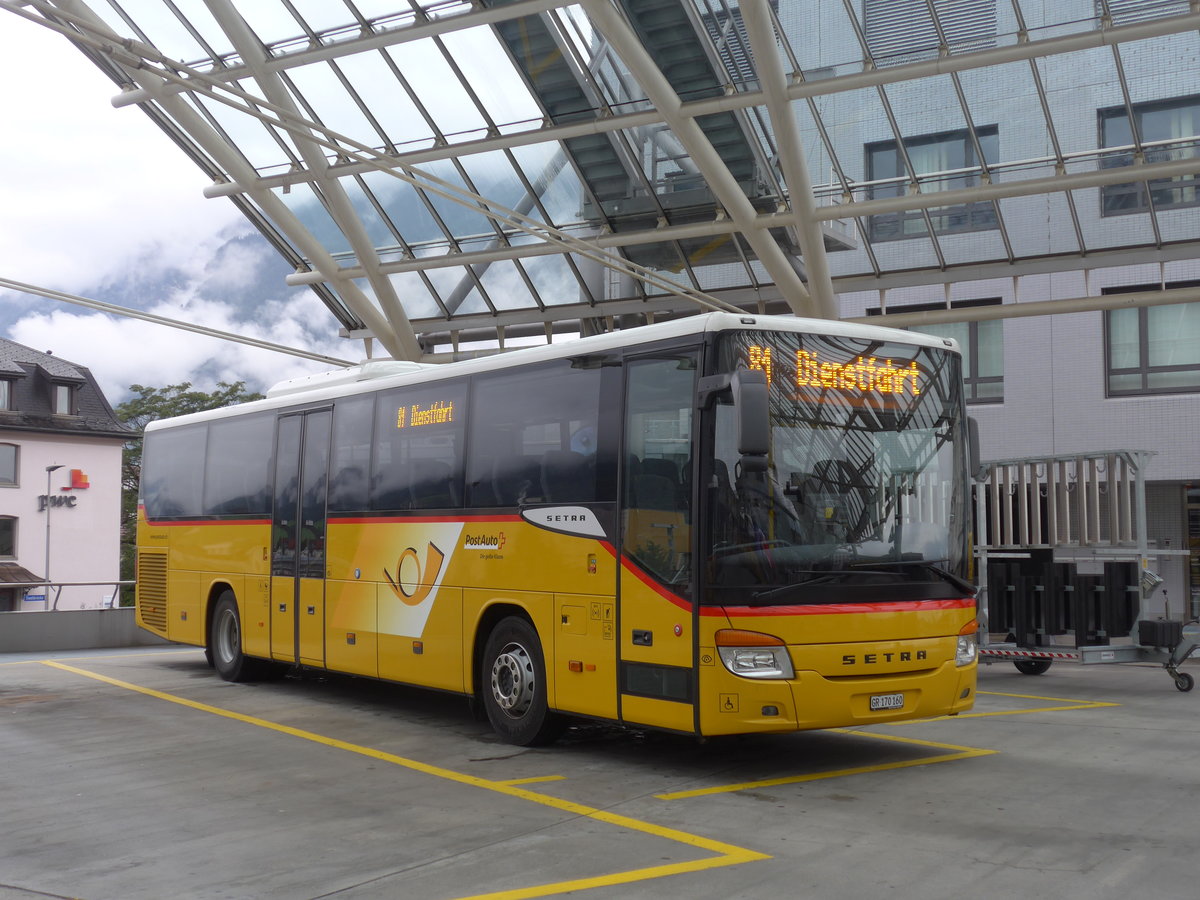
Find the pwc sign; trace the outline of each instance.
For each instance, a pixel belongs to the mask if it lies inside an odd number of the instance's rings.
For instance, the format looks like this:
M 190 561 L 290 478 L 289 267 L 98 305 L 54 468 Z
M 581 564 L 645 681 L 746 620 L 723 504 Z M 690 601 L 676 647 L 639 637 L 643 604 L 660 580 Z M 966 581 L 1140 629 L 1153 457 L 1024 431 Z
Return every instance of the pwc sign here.
M 60 488 L 64 495 L 43 494 L 37 497 L 39 513 L 51 507 L 75 508 L 78 497 L 73 494 L 65 494 L 68 492 L 87 489 L 91 486 L 88 477 L 82 469 L 70 469 L 69 474 L 69 484 Z

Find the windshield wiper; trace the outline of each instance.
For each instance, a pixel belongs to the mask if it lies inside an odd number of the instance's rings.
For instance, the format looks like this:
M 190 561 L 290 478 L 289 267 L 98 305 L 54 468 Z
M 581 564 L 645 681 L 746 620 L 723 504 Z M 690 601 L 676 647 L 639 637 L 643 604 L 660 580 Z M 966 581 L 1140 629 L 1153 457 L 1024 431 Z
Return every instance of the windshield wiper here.
M 863 574 L 886 575 L 895 573 L 887 569 L 869 569 L 865 566 L 886 566 L 894 568 L 907 568 L 920 567 L 935 574 L 970 596 L 974 596 L 978 590 L 975 585 L 937 564 L 944 560 L 907 559 L 909 560 L 877 560 L 867 563 L 849 566 L 853 571 Z
M 808 569 L 804 570 L 791 570 L 794 574 L 811 576 L 803 580 L 784 585 L 757 591 L 750 595 L 751 605 L 768 605 L 782 599 L 790 599 L 792 592 L 800 592 L 815 585 L 831 581 L 833 576 L 847 573 L 845 569 L 835 570 L 821 569 L 823 570 Z

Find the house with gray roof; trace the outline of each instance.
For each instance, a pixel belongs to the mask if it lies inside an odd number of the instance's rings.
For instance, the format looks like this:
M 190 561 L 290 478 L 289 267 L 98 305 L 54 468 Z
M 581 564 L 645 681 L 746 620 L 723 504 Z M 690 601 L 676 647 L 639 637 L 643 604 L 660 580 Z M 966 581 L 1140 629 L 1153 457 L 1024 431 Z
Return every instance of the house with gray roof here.
M 120 576 L 121 466 L 123 444 L 134 434 L 119 421 L 88 368 L 0 337 L 0 612 L 103 607 L 112 603 Z

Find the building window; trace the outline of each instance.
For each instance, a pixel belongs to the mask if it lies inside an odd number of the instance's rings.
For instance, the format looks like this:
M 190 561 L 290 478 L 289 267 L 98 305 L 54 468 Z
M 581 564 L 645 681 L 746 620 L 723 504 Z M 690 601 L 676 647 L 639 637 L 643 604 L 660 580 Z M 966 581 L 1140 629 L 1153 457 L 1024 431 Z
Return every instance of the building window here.
M 930 13 L 930 4 L 925 0 L 863 0 L 863 27 L 868 48 L 877 66 L 884 67 L 937 57 L 943 44 L 936 27 L 940 25 L 946 48 L 952 54 L 995 46 L 997 25 L 995 0 L 932 0 L 932 6 L 937 18 L 937 25 Z
M 17 486 L 18 466 L 18 446 L 8 443 L 0 443 L 0 486 Z
M 1132 105 L 1133 121 L 1138 141 L 1145 147 L 1145 163 L 1153 163 L 1192 158 L 1200 155 L 1200 95 L 1182 98 Z M 1200 180 L 1193 174 L 1178 177 L 1104 186 L 1101 190 L 1102 215 L 1110 216 L 1149 211 L 1151 202 L 1157 210 L 1196 206 L 1200 200 L 1197 189 Z M 1136 143 L 1126 108 L 1122 106 L 1099 110 L 1100 143 L 1102 148 L 1131 147 Z M 1102 168 L 1111 168 L 1134 165 L 1134 150 L 1108 155 L 1102 158 Z
M 71 415 L 74 413 L 73 404 L 73 390 L 71 385 L 55 383 L 51 388 L 53 413 L 57 415 Z
M 10 379 L 0 378 L 0 411 L 12 410 L 13 394 L 13 383 Z
M 0 516 L 0 559 L 14 559 L 16 555 L 16 538 L 17 518 L 10 516 Z
M 939 178 L 921 181 L 921 192 L 926 193 L 970 187 L 980 183 L 980 161 L 969 132 L 965 129 L 905 139 L 904 148 L 917 176 L 939 173 L 951 173 Z M 897 142 L 893 140 L 868 144 L 865 149 L 867 179 L 872 182 L 897 179 L 885 184 L 872 184 L 868 191 L 868 199 L 903 196 L 907 192 L 910 178 Z M 936 235 L 993 229 L 997 227 L 996 209 L 990 201 L 927 210 Z M 923 213 L 919 209 L 870 216 L 869 235 L 871 241 L 882 241 L 924 236 L 928 233 Z M 998 127 L 994 125 L 976 128 L 976 135 L 986 161 L 995 162 L 999 156 Z
M 1106 311 L 1106 365 L 1109 396 L 1167 393 L 1200 392 L 1200 302 L 1161 306 L 1123 308 Z M 1106 289 L 1105 294 L 1157 290 L 1159 284 Z M 1167 283 L 1167 289 L 1200 286 L 1200 281 Z
M 1003 367 L 1004 363 L 1003 320 L 993 320 L 913 326 L 905 326 L 907 330 L 956 340 L 962 353 L 965 398 L 968 403 L 993 403 L 1003 401 Z M 945 309 L 944 304 L 915 304 L 892 309 L 893 314 Z M 1001 303 L 1000 298 L 953 302 L 952 308 L 966 308 L 997 305 Z M 868 315 L 880 315 L 880 309 L 868 309 Z

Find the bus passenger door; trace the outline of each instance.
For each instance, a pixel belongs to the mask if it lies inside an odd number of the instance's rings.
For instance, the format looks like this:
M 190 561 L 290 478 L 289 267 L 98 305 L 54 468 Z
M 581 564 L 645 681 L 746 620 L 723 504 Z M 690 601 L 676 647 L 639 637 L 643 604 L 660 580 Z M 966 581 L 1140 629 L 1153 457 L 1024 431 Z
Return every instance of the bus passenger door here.
M 625 417 L 623 432 L 621 495 L 622 499 L 619 601 L 619 684 L 622 720 L 693 732 L 696 682 L 694 672 L 695 641 L 692 600 L 691 526 L 692 426 L 698 356 L 694 351 L 681 351 L 666 357 L 629 359 L 626 364 Z
M 278 420 L 271 559 L 272 587 L 271 614 L 271 646 L 273 658 L 323 667 L 325 661 L 324 643 L 325 627 L 324 603 L 325 585 L 326 506 L 332 411 L 328 409 L 282 417 Z

